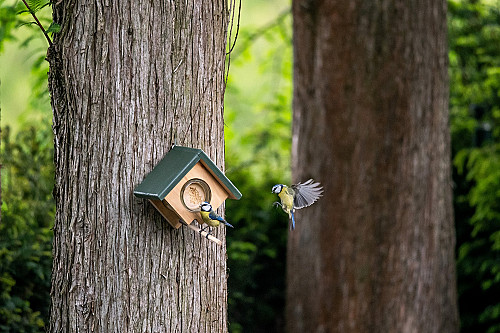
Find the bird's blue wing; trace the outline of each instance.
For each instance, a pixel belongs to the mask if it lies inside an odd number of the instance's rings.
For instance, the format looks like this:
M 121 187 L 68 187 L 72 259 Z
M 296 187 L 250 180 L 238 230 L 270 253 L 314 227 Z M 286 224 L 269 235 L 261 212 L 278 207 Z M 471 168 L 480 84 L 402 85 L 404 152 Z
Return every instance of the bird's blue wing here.
M 217 215 L 214 211 L 211 211 L 209 214 L 209 218 L 213 220 L 217 220 L 223 222 L 224 222 L 224 220 L 221 216 Z

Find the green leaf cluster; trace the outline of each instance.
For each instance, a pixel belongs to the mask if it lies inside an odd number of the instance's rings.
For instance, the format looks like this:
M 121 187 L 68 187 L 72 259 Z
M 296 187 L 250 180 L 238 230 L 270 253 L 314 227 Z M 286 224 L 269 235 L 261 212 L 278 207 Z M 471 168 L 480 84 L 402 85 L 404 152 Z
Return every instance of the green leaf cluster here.
M 50 0 L 26 0 L 26 4 L 22 1 L 14 0 L 10 1 L 0 0 L 0 51 L 2 51 L 3 42 L 10 40 L 16 40 L 15 28 L 23 27 L 27 27 L 31 32 L 26 39 L 21 42 L 20 46 L 26 46 L 33 40 L 37 38 L 43 38 L 43 34 L 36 22 L 33 16 L 34 14 L 45 29 L 47 34 L 53 34 L 59 32 L 61 28 L 60 25 L 52 21 L 52 12 L 50 7 L 52 4 Z
M 234 332 L 284 332 L 286 248 L 288 228 L 288 215 L 271 204 L 278 199 L 271 191 L 273 185 L 280 183 L 290 184 L 290 173 L 292 80 L 291 15 L 288 10 L 272 19 L 270 24 L 256 31 L 241 30 L 233 55 L 225 97 L 226 139 L 226 174 L 244 195 L 239 201 L 226 200 L 226 217 L 236 228 L 228 231 L 227 246 L 229 274 L 228 287 L 229 331 Z
M 13 38 L 12 32 L 18 22 L 16 14 L 17 10 L 15 5 L 8 5 L 5 0 L 0 0 L 0 53 L 2 50 L 3 42 L 14 39 Z
M 454 168 L 453 178 L 455 186 L 454 195 L 455 219 L 457 234 L 457 269 L 461 323 L 463 332 L 500 332 L 500 250 L 500 1 L 450 0 L 448 4 L 449 12 L 448 25 L 449 29 L 450 89 L 450 106 L 452 145 Z
M 13 139 L 8 127 L 2 130 L 1 144 L 2 170 L 2 218 L 0 224 L 0 332 L 41 332 L 47 323 L 50 298 L 50 281 L 52 256 L 51 251 L 52 227 L 55 213 L 55 206 L 52 196 L 53 181 L 54 180 L 52 134 L 49 127 L 44 129 L 26 125 Z
M 50 107 L 46 81 L 48 65 L 44 60 L 46 49 L 31 48 L 29 53 L 37 59 L 32 68 L 33 84 L 29 101 L 29 109 L 24 114 L 24 125 L 14 134 L 9 127 L 4 127 L 1 134 L 2 186 L 2 199 L 0 229 L 0 332 L 43 332 L 48 323 L 50 296 L 50 282 L 52 259 L 52 233 L 51 228 L 54 219 L 55 209 L 52 192 L 54 178 L 52 133 L 50 127 Z M 29 13 L 23 12 L 26 8 L 22 2 L 18 1 L 8 3 L 0 0 L 0 51 L 6 41 L 17 43 L 21 47 L 31 46 L 30 42 L 36 38 L 43 38 L 38 28 L 25 23 L 33 18 Z M 33 3 L 35 11 L 40 11 L 48 2 Z M 33 119 L 32 113 L 37 113 L 37 125 L 29 125 L 28 118 Z M 25 34 L 19 34 L 16 27 L 31 27 Z M 49 21 L 47 13 L 39 13 L 43 22 Z

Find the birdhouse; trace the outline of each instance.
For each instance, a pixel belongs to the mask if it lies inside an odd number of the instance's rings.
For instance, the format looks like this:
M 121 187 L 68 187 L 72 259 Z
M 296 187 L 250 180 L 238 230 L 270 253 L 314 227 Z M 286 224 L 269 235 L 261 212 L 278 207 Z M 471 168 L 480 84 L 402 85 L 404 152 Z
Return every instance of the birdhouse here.
M 211 203 L 213 209 L 217 209 L 227 198 L 240 199 L 242 195 L 239 191 L 223 173 L 201 149 L 197 149 L 179 146 L 174 146 L 134 190 L 134 196 L 148 199 L 161 214 L 174 228 L 178 228 L 182 225 L 181 221 L 188 225 L 194 220 L 199 219 L 200 203 L 206 201 Z

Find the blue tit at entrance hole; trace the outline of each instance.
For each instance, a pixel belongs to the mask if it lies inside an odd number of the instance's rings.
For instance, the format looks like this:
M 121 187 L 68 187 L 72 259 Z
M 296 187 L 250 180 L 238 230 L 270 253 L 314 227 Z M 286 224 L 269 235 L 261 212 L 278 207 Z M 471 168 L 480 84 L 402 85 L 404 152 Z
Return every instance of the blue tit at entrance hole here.
M 204 228 L 201 230 L 212 227 L 218 227 L 221 223 L 227 226 L 234 228 L 232 225 L 227 222 L 213 210 L 211 204 L 207 202 L 202 202 L 200 205 L 200 213 L 204 223 L 208 225 Z
M 271 192 L 278 194 L 281 202 L 275 202 L 274 205 L 280 205 L 285 212 L 288 213 L 289 217 L 292 221 L 291 231 L 295 229 L 295 221 L 294 214 L 295 210 L 310 206 L 320 198 L 323 192 L 323 189 L 319 182 L 314 182 L 311 178 L 309 180 L 303 183 L 299 183 L 291 186 L 291 187 L 281 184 L 274 185 Z

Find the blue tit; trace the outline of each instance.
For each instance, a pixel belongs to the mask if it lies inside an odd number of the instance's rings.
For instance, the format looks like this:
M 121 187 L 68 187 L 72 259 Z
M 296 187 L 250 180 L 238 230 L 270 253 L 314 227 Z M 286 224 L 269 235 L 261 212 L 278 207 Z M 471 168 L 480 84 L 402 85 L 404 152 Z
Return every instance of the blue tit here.
M 274 185 L 271 192 L 278 194 L 281 203 L 277 202 L 273 203 L 276 205 L 280 205 L 285 212 L 288 213 L 289 217 L 292 221 L 291 229 L 295 229 L 295 222 L 294 213 L 296 209 L 300 209 L 311 205 L 320 198 L 323 192 L 323 189 L 318 182 L 314 182 L 311 178 L 309 180 L 303 183 L 299 183 L 291 186 L 291 187 L 281 184 Z
M 221 223 L 226 225 L 227 226 L 234 228 L 232 225 L 225 221 L 222 217 L 218 215 L 214 212 L 210 203 L 206 202 L 202 202 L 200 205 L 200 213 L 204 223 L 208 225 L 204 228 L 201 230 L 212 227 L 218 227 Z

